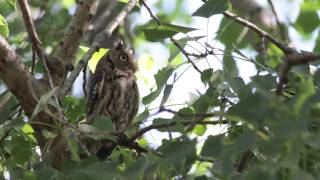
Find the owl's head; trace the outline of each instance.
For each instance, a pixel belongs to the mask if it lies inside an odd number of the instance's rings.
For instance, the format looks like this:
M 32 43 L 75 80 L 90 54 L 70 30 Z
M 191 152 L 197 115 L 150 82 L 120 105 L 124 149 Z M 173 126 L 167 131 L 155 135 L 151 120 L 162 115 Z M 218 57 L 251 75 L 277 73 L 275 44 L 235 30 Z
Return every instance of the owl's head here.
M 115 69 L 123 71 L 132 71 L 133 74 L 137 69 L 137 67 L 134 61 L 133 60 L 133 51 L 131 50 L 126 50 L 121 42 L 118 42 L 108 53 L 108 60 L 111 61 Z

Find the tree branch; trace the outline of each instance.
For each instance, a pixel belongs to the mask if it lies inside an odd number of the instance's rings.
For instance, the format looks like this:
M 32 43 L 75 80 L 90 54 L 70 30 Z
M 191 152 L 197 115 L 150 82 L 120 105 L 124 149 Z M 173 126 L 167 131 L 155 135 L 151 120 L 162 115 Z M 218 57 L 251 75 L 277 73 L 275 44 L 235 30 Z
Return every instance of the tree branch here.
M 76 9 L 74 14 L 69 23 L 64 35 L 63 41 L 60 42 L 60 46 L 55 55 L 56 59 L 57 58 L 65 64 L 66 64 L 70 63 L 71 65 L 74 58 L 75 54 L 79 46 L 80 42 L 81 39 L 88 29 L 89 22 L 92 18 L 94 15 L 97 8 L 98 0 L 82 0 L 80 1 L 79 1 Z
M 258 27 L 254 24 L 238 16 L 237 15 L 227 11 L 226 11 L 222 14 L 227 18 L 232 19 L 242 25 L 257 33 L 258 35 L 267 39 L 277 46 L 279 48 L 286 54 L 294 54 L 298 52 L 293 48 L 290 47 L 279 41 L 275 38 L 265 31 Z
M 27 68 L 21 61 L 19 57 L 16 53 L 8 43 L 3 36 L 0 35 L 0 77 L 5 83 L 8 88 L 15 96 L 19 101 L 27 114 L 31 115 L 35 106 L 37 105 L 37 95 L 44 90 L 43 88 L 37 81 L 29 72 Z
M 18 1 L 22 14 L 25 24 L 28 34 L 31 40 L 33 49 L 35 50 L 38 56 L 43 62 L 47 75 L 48 80 L 50 88 L 51 89 L 55 88 L 54 87 L 53 81 L 52 78 L 51 73 L 48 67 L 48 59 L 44 49 L 43 48 L 42 44 L 36 32 L 36 30 L 32 19 L 31 14 L 30 8 L 28 3 L 27 0 L 18 0 Z M 54 94 L 54 100 L 55 100 L 58 107 L 59 115 L 59 119 L 61 120 L 63 119 L 63 115 L 58 98 L 55 92 Z
M 183 54 L 187 59 L 188 62 L 191 63 L 192 67 L 199 73 L 201 74 L 201 71 L 191 59 L 189 56 L 189 53 L 184 50 L 176 40 L 171 37 L 170 39 L 173 43 Z M 160 19 L 155 15 L 153 13 L 150 8 L 146 3 L 144 0 L 142 0 L 142 3 L 146 8 L 153 20 L 154 19 L 157 23 L 159 27 L 161 24 Z
M 65 82 L 63 86 L 60 91 L 60 97 L 64 97 L 68 92 L 76 78 L 84 67 L 85 66 L 86 66 L 88 62 L 94 53 L 94 52 L 98 51 L 100 47 L 100 43 L 104 40 L 110 37 L 114 31 L 126 17 L 129 13 L 133 9 L 137 2 L 137 0 L 130 0 L 124 8 L 111 22 L 104 30 L 97 35 L 89 50 L 87 52 L 82 58 L 79 62 L 76 67 L 71 73 L 67 80 Z
M 284 42 L 286 39 L 285 32 L 284 28 L 279 19 L 278 14 L 276 11 L 273 3 L 272 0 L 268 0 L 269 5 L 271 8 L 276 20 L 278 28 L 279 28 L 280 36 L 281 34 L 281 38 Z
M 147 132 L 154 129 L 158 129 L 172 127 L 178 124 L 187 125 L 194 123 L 194 121 L 189 121 L 190 120 L 186 121 L 177 122 L 176 121 L 165 123 L 157 124 L 153 124 L 145 127 L 137 131 L 130 139 L 130 141 L 134 141 L 140 137 Z M 205 121 L 197 122 L 197 124 L 204 125 L 211 125 L 224 124 L 228 124 L 229 122 L 225 120 L 223 121 Z

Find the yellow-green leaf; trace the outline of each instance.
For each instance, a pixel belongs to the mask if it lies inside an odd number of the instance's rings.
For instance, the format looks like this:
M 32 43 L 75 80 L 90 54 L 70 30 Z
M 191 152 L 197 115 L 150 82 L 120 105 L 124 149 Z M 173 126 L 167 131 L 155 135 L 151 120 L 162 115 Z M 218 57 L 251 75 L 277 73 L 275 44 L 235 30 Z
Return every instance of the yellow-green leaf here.
M 100 48 L 98 52 L 95 52 L 91 58 L 88 63 L 88 66 L 91 72 L 94 73 L 97 65 L 100 60 L 109 50 L 110 49 Z M 86 53 L 89 49 L 89 48 L 84 46 L 80 46 L 80 49 L 84 52 Z

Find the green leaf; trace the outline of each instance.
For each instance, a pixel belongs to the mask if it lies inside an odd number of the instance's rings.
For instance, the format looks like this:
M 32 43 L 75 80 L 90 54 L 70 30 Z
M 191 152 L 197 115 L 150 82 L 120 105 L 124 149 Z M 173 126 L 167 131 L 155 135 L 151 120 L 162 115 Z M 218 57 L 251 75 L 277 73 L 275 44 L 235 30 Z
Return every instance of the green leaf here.
M 204 70 L 201 74 L 201 81 L 204 83 L 208 83 L 210 80 L 213 74 L 213 69 L 211 68 L 209 69 Z
M 207 127 L 208 126 L 202 125 L 196 125 L 193 130 L 192 132 L 199 136 L 200 136 L 204 135 L 205 131 L 206 133 Z
M 198 16 L 208 18 L 213 15 L 216 14 L 220 14 L 227 10 L 229 5 L 228 1 L 226 0 L 209 0 L 204 4 L 191 15 L 194 16 Z
M 149 164 L 145 157 L 141 157 L 138 159 L 125 170 L 122 174 L 123 179 L 142 179 L 138 177 L 141 177 L 148 164 Z
M 308 34 L 312 32 L 317 28 L 320 23 L 319 17 L 317 13 L 317 11 L 303 10 L 302 10 L 299 15 L 296 22 L 295 21 L 295 26 L 298 31 L 303 33 Z
M 135 117 L 133 121 L 133 125 L 134 124 L 138 123 L 139 124 L 145 120 L 147 119 L 147 118 L 150 114 L 148 109 L 145 109 L 144 112 L 143 112 Z
M 68 148 L 71 154 L 71 159 L 75 161 L 80 161 L 80 159 L 78 155 L 78 144 L 76 140 L 72 138 L 66 138 L 67 142 Z
M 6 121 L 0 124 L 0 139 L 4 137 L 7 133 L 7 132 L 13 128 L 18 126 L 18 125 L 22 124 L 22 121 L 20 119 L 16 118 L 15 119 L 9 120 Z
M 55 87 L 49 91 L 41 96 L 40 100 L 39 100 L 37 105 L 33 112 L 31 118 L 29 119 L 32 119 L 41 111 L 45 108 L 46 108 L 46 107 L 49 102 L 49 101 L 51 98 L 56 92 L 59 88 L 57 87 Z
M 1 35 L 6 38 L 10 37 L 9 36 L 9 31 L 8 24 L 3 16 L 0 15 L 0 35 Z
M 163 96 L 161 101 L 160 106 L 163 106 L 167 101 L 170 95 L 173 88 L 173 85 L 171 84 L 167 84 L 164 89 Z
M 99 130 L 109 131 L 113 130 L 113 126 L 114 126 L 112 121 L 110 117 L 102 116 L 95 116 L 91 124 L 91 125 Z
M 30 159 L 32 155 L 31 148 L 28 142 L 24 137 L 20 135 L 17 135 L 12 137 L 12 152 L 11 150 L 12 156 L 12 161 L 16 164 L 18 164 L 22 165 Z
M 197 30 L 196 28 L 192 28 L 183 26 L 176 25 L 167 23 L 162 23 L 159 27 L 159 29 L 172 30 L 177 32 L 186 33 L 196 30 Z
M 169 30 L 152 29 L 145 29 L 143 30 L 146 40 L 153 42 L 157 42 L 167 38 L 169 38 L 173 36 L 178 33 L 177 31 Z
M 216 158 L 220 156 L 223 152 L 223 136 L 219 135 L 220 136 L 210 136 L 212 135 L 208 136 L 204 144 L 201 152 L 201 156 L 207 157 L 211 157 Z
M 156 83 L 157 87 L 157 89 L 149 94 L 150 95 L 145 96 L 142 100 L 143 104 L 148 104 L 152 102 L 152 101 L 158 97 L 166 83 L 169 78 L 173 72 L 175 70 L 170 66 L 168 66 L 164 68 L 158 71 L 158 72 L 155 76 Z
M 243 26 L 237 23 L 232 20 L 225 18 L 223 18 L 220 24 L 220 26 L 218 32 L 219 33 L 217 39 L 227 47 L 231 47 L 236 46 L 237 48 L 241 48 L 245 47 L 248 43 L 248 38 L 239 38 L 244 28 Z
M 183 163 L 190 162 L 189 163 L 194 161 L 196 157 L 196 154 L 195 141 L 179 141 L 171 142 L 167 140 L 163 140 L 162 146 L 158 149 L 163 153 L 164 157 L 162 161 L 163 165 L 166 166 L 171 165 L 177 167 L 181 167 L 183 162 L 185 162 Z
M 101 59 L 109 50 L 110 49 L 100 48 L 99 51 L 94 53 L 88 62 L 88 66 L 91 72 L 94 73 L 97 65 L 98 63 Z M 90 48 L 83 46 L 79 46 L 79 47 L 85 54 L 89 49 Z
M 228 76 L 232 78 L 238 77 L 238 69 L 235 61 L 231 55 L 225 54 L 223 58 L 223 67 L 225 76 Z M 226 49 L 228 49 L 227 47 Z
M 314 81 L 310 78 L 302 82 L 299 86 L 299 91 L 294 108 L 294 112 L 299 113 L 301 111 L 303 111 L 303 106 L 309 97 L 315 93 L 315 88 L 313 82 Z
M 85 98 L 82 98 L 80 99 L 76 97 L 72 96 L 66 96 L 64 99 L 63 103 L 63 107 L 65 111 L 66 116 L 69 122 L 74 123 L 75 123 L 81 120 L 85 117 Z
M 180 26 L 167 23 L 162 23 L 161 25 L 156 28 L 146 29 L 143 30 L 145 36 L 147 40 L 153 42 L 157 42 L 162 40 L 166 38 L 169 38 L 173 36 L 178 33 L 187 33 L 191 31 L 197 30 L 198 29 L 188 27 Z

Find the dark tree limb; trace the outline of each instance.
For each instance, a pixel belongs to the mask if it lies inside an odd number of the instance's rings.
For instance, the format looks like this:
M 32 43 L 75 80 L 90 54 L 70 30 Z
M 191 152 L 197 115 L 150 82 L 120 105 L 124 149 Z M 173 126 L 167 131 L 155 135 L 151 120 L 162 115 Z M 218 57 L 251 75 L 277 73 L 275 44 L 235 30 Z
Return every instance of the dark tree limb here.
M 13 49 L 8 43 L 5 38 L 0 35 L 0 77 L 5 83 L 8 88 L 15 96 L 18 99 L 26 113 L 30 115 L 32 114 L 33 110 L 37 104 L 38 94 L 43 91 L 43 88 L 33 76 L 29 72 L 26 66 L 21 62 L 20 58 Z

